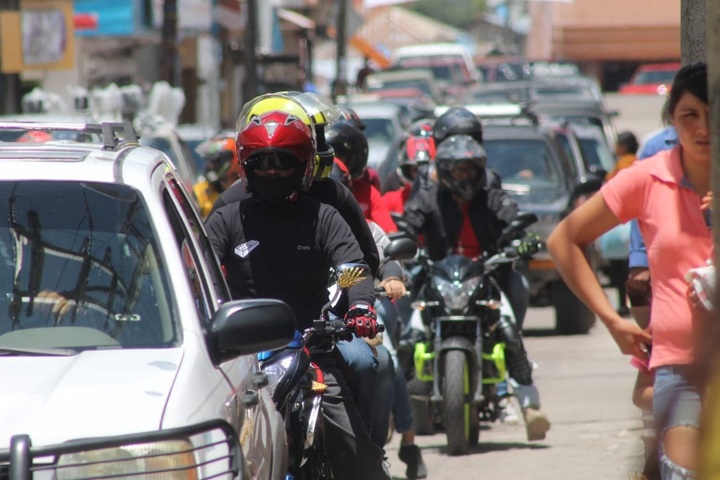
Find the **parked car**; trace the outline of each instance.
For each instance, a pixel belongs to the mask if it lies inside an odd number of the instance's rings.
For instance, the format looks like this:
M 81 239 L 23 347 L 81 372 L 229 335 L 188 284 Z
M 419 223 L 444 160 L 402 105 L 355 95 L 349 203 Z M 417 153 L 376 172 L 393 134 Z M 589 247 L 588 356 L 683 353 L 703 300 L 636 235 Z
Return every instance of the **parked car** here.
M 503 189 L 507 191 L 518 204 L 521 211 L 535 213 L 539 221 L 528 228 L 544 241 L 563 217 L 576 206 L 580 197 L 589 194 L 599 188 L 600 182 L 596 179 L 583 174 L 577 165 L 578 143 L 574 141 L 575 156 L 570 158 L 564 150 L 558 137 L 563 134 L 572 139 L 572 132 L 560 127 L 539 125 L 531 118 L 524 121 L 511 120 L 505 123 L 484 119 L 484 145 L 488 158 L 488 165 L 500 175 Z M 531 304 L 537 306 L 552 305 L 555 310 L 557 332 L 564 334 L 587 333 L 594 323 L 596 317 L 570 290 L 562 280 L 545 247 L 529 262 L 520 268 L 528 279 Z M 592 252 L 587 253 L 594 259 Z
M 392 68 L 407 69 L 430 69 L 441 88 L 446 98 L 460 98 L 467 87 L 472 86 L 483 81 L 482 73 L 476 66 L 468 49 L 464 45 L 449 43 L 436 43 L 430 44 L 409 45 L 395 50 L 392 61 Z
M 391 69 L 376 72 L 369 75 L 366 80 L 366 90 L 370 93 L 383 90 L 413 89 L 417 90 L 430 97 L 434 102 L 442 102 L 442 92 L 430 69 L 403 69 L 395 70 Z
M 641 65 L 635 72 L 628 83 L 621 86 L 619 90 L 620 94 L 666 95 L 670 89 L 676 73 L 682 65 L 678 62 L 671 62 L 669 63 L 658 63 Z
M 140 146 L 131 124 L 57 126 L 18 123 L 0 126 L 0 130 L 70 130 L 100 136 L 101 144 L 75 142 L 34 144 L 8 142 L 0 144 L 0 207 L 5 213 L 0 220 L 0 392 L 4 407 L 0 416 L 0 478 L 165 478 L 284 479 L 287 459 L 284 425 L 265 387 L 268 378 L 259 371 L 256 352 L 282 347 L 294 336 L 294 316 L 287 305 L 277 300 L 232 300 L 223 273 L 177 169 L 161 151 Z
M 532 113 L 536 115 L 541 123 L 550 121 L 554 122 L 593 126 L 601 130 L 607 148 L 613 153 L 617 134 L 613 119 L 617 116 L 617 112 L 606 110 L 602 102 L 591 100 L 585 100 L 562 98 L 557 98 L 550 100 L 539 100 L 531 103 L 528 108 Z

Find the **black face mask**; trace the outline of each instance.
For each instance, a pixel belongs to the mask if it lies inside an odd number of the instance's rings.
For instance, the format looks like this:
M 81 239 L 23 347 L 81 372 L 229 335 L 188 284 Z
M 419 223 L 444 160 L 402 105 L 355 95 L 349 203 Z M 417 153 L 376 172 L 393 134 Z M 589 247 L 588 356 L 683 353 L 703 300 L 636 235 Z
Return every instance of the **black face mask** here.
M 250 189 L 253 194 L 264 200 L 271 200 L 273 201 L 282 200 L 292 196 L 296 192 L 295 176 L 285 177 L 262 177 L 257 175 L 253 175 L 250 182 Z

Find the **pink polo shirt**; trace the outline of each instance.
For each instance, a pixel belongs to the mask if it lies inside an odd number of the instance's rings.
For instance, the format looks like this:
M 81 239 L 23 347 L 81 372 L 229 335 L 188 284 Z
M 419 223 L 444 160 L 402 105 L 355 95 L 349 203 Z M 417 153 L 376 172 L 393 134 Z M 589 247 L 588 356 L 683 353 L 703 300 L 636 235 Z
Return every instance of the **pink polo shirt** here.
M 653 295 L 651 317 L 653 343 L 650 368 L 668 365 L 683 365 L 693 362 L 692 310 L 686 295 L 687 284 L 683 277 L 689 269 L 705 265 L 706 260 L 712 255 L 713 242 L 711 229 L 706 222 L 704 213 L 701 209 L 701 198 L 689 185 L 684 177 L 679 152 L 681 147 L 677 146 L 624 169 L 602 187 L 601 193 L 606 204 L 622 224 L 636 217 L 647 248 Z

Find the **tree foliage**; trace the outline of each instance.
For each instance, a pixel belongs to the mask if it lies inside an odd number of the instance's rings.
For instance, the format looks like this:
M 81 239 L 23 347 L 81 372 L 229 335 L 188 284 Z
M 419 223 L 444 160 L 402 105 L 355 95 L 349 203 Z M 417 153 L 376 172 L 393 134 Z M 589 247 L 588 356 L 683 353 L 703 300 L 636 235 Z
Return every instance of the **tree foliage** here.
M 466 27 L 481 16 L 486 10 L 486 0 L 418 0 L 406 5 L 409 9 L 444 23 L 460 28 Z

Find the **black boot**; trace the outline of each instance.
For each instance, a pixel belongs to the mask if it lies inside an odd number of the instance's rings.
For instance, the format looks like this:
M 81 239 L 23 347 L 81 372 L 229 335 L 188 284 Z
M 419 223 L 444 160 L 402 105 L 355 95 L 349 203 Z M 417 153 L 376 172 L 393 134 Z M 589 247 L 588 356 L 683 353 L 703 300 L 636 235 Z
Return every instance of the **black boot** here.
M 406 474 L 407 479 L 410 480 L 423 479 L 427 477 L 427 469 L 422 457 L 420 448 L 414 444 L 401 444 L 398 454 L 399 459 L 407 465 Z

